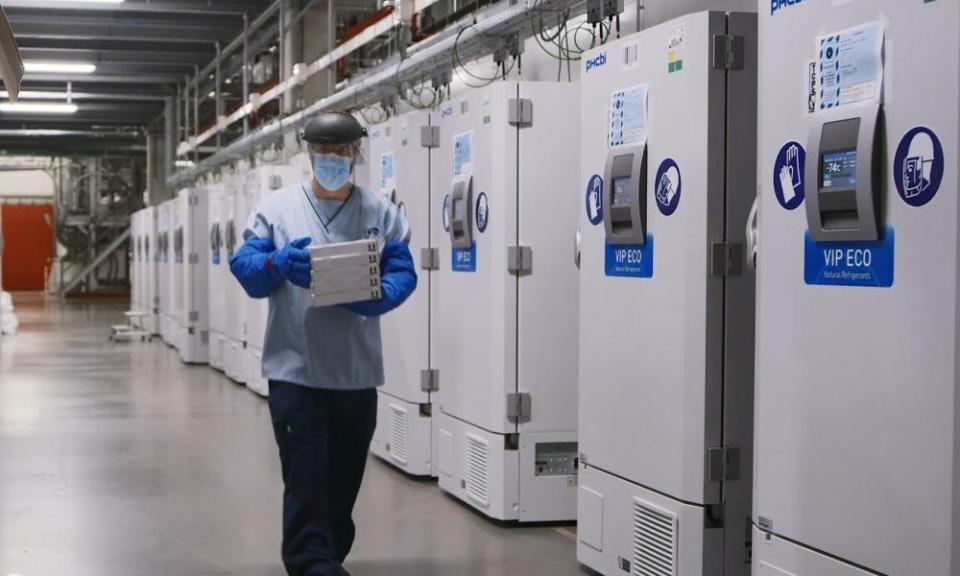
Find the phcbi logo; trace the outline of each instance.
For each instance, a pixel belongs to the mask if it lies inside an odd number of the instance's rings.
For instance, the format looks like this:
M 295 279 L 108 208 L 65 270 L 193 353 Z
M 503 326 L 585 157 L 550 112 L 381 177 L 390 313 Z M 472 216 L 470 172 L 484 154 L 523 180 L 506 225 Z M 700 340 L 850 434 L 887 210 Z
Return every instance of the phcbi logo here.
M 453 108 L 452 106 L 448 106 L 442 109 L 441 110 L 441 118 L 445 118 L 452 115 L 453 113 Z
M 606 52 L 602 52 L 594 57 L 585 61 L 585 71 L 589 72 L 593 69 L 597 68 L 602 67 L 607 63 L 607 57 Z
M 776 14 L 779 10 L 801 4 L 806 0 L 771 0 L 771 15 Z

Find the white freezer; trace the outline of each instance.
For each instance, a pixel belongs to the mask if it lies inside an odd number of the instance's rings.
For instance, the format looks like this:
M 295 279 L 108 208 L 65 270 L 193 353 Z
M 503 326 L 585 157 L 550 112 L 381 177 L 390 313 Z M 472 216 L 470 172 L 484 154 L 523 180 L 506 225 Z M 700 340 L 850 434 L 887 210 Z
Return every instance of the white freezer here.
M 158 278 L 160 334 L 164 342 L 171 346 L 176 346 L 176 338 L 177 334 L 175 316 L 176 305 L 174 299 L 174 249 L 173 245 L 175 208 L 176 200 L 169 200 L 162 203 L 158 208 L 158 245 L 159 251 Z
M 178 348 L 182 360 L 186 363 L 207 363 L 209 338 L 208 323 L 207 267 L 201 259 L 207 239 L 208 197 L 206 188 L 190 188 L 180 191 L 176 201 L 178 211 L 174 233 L 174 298 Z
M 572 520 L 576 515 L 576 402 L 578 285 L 573 249 L 577 215 L 576 190 L 580 126 L 570 122 L 579 112 L 579 90 L 575 84 L 499 82 L 454 99 L 435 112 L 440 143 L 432 169 L 433 209 L 440 214 L 437 336 L 432 358 L 438 371 L 440 415 L 438 438 L 439 486 L 488 516 L 502 520 L 537 521 Z
M 807 0 L 767 3 L 760 17 L 759 212 L 754 523 L 758 530 L 753 549 L 755 576 L 862 576 L 866 574 L 944 576 L 960 575 L 960 416 L 958 324 L 958 132 L 960 124 L 960 1 L 921 2 Z
M 158 223 L 158 212 L 156 207 L 151 206 L 141 210 L 140 223 L 140 229 L 142 241 L 142 259 L 140 267 L 140 304 L 142 308 L 148 315 L 144 323 L 144 329 L 151 334 L 159 334 L 159 296 L 158 292 L 159 260 L 157 231 Z
M 226 184 L 220 184 L 208 187 L 208 247 L 207 256 L 204 261 L 208 269 L 209 344 L 208 354 L 210 367 L 224 371 L 224 342 L 227 330 L 228 304 L 225 294 L 229 282 L 233 281 L 229 268 L 229 262 L 226 254 L 224 209 Z
M 262 353 L 268 310 L 268 299 L 252 299 L 241 290 L 244 323 L 242 359 L 243 380 L 250 389 L 261 396 L 267 396 L 269 391 L 268 381 L 262 375 Z M 300 168 L 286 165 L 262 165 L 245 173 L 238 201 L 242 217 L 237 221 L 238 247 L 243 241 L 242 236 L 247 220 L 258 204 L 280 189 L 300 181 Z M 239 285 L 233 278 L 233 284 Z
M 238 282 L 227 269 L 223 274 L 225 280 L 222 286 L 222 292 L 225 303 L 226 320 L 223 326 L 223 332 L 214 334 L 211 345 L 218 348 L 217 353 L 222 363 L 224 373 L 233 381 L 242 384 L 246 381 L 246 369 L 244 352 L 247 296 Z M 242 234 L 245 224 L 245 214 L 241 214 L 242 209 L 244 173 L 240 173 L 232 176 L 225 180 L 221 203 L 224 245 L 223 261 L 227 263 L 243 242 Z
M 410 249 L 416 263 L 418 276 L 417 290 L 401 307 L 381 318 L 385 384 L 379 389 L 378 424 L 371 447 L 374 454 L 405 472 L 417 476 L 436 476 L 434 398 L 431 388 L 431 354 L 436 292 L 437 272 L 429 268 L 437 241 L 436 235 L 441 223 L 431 192 L 431 118 L 429 113 L 416 111 L 398 116 L 384 123 L 369 127 L 369 185 L 394 203 L 407 218 L 411 228 Z
M 749 572 L 750 456 L 752 443 L 754 275 L 744 264 L 745 226 L 755 190 L 756 86 L 756 14 L 700 11 L 611 42 L 583 55 L 581 168 L 576 201 L 581 217 L 579 416 L 581 473 L 578 520 L 592 527 L 578 534 L 578 560 L 605 574 L 688 574 L 744 576 Z M 716 66 L 712 57 L 719 38 L 729 38 L 732 67 Z

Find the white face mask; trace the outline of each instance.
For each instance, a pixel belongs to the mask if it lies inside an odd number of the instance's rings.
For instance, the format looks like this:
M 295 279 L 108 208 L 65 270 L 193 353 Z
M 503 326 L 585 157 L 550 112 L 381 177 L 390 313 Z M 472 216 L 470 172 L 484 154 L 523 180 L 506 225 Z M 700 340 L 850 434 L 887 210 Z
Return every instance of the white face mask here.
M 341 188 L 348 182 L 352 169 L 352 158 L 342 156 L 335 154 L 328 154 L 316 153 L 313 158 L 313 169 L 314 177 L 319 185 L 325 189 L 331 191 L 337 190 Z

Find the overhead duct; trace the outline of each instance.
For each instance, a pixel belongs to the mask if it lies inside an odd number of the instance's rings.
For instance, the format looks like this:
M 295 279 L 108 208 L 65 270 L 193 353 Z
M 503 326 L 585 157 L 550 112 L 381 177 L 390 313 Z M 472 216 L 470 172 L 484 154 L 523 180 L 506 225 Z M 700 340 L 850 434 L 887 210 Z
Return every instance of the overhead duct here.
M 24 73 L 24 66 L 14 37 L 5 13 L 0 6 L 0 77 L 11 101 L 16 101 Z

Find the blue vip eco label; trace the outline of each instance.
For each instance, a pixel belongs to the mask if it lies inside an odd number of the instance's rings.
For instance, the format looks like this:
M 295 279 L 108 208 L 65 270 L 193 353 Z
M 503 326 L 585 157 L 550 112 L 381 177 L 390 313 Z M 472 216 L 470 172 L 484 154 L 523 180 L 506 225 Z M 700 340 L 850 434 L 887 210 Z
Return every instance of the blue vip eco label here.
M 779 204 L 786 210 L 794 210 L 803 203 L 805 196 L 804 172 L 806 163 L 806 153 L 804 147 L 795 141 L 790 141 L 783 145 L 776 158 L 773 174 L 773 182 L 775 195 Z
M 470 248 L 461 248 L 453 247 L 451 253 L 451 267 L 454 272 L 476 272 L 477 262 L 476 242 L 471 242 Z
M 485 192 L 481 192 L 478 196 L 475 209 L 475 216 L 477 228 L 480 233 L 484 233 L 487 228 L 489 220 L 489 207 L 488 198 Z
M 924 206 L 932 200 L 939 190 L 944 176 L 944 154 L 941 142 L 933 131 L 925 127 L 915 127 L 906 133 L 899 143 L 895 156 L 893 173 L 897 190 L 900 196 L 908 205 L 916 207 Z
M 888 288 L 894 284 L 895 244 L 895 233 L 893 227 L 887 226 L 880 241 L 866 242 L 815 242 L 807 230 L 805 238 L 804 279 L 806 284 L 811 285 Z
M 611 277 L 640 278 L 652 278 L 654 262 L 654 237 L 648 233 L 645 244 L 611 244 L 605 240 L 605 275 Z
M 593 175 L 588 181 L 585 193 L 585 197 L 586 215 L 590 223 L 595 226 L 600 224 L 603 220 L 603 178 L 599 175 Z

